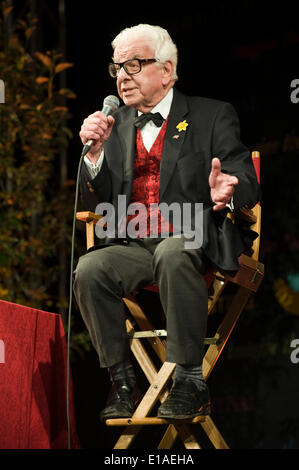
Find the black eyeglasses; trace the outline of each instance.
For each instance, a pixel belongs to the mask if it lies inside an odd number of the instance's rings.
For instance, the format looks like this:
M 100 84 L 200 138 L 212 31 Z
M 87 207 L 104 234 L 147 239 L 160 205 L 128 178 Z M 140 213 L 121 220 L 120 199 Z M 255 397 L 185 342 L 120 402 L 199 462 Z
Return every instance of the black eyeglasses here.
M 135 58 L 137 59 L 131 59 L 126 61 L 122 63 L 110 63 L 109 66 L 109 73 L 111 77 L 116 78 L 118 75 L 122 67 L 123 67 L 126 73 L 130 75 L 136 74 L 140 72 L 143 64 L 157 62 L 157 60 L 153 58 L 151 59 L 139 59 Z

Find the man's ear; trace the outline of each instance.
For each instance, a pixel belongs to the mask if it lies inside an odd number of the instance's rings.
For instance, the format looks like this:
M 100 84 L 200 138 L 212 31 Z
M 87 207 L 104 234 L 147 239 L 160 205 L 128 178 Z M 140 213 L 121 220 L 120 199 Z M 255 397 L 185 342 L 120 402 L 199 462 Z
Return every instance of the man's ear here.
M 172 81 L 173 74 L 174 70 L 174 65 L 172 61 L 170 60 L 169 60 L 165 62 L 164 61 L 162 70 L 163 74 L 162 77 L 163 85 L 166 86 Z

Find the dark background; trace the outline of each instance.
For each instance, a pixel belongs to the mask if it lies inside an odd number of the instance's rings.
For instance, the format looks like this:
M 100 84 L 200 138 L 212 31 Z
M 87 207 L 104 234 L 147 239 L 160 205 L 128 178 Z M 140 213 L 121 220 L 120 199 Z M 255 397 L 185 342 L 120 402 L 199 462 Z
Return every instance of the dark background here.
M 299 448 L 299 365 L 291 362 L 291 340 L 299 337 L 299 262 L 298 214 L 299 118 L 299 105 L 291 102 L 291 81 L 299 76 L 298 65 L 299 41 L 298 19 L 293 4 L 285 2 L 273 3 L 250 1 L 210 2 L 173 2 L 161 11 L 161 4 L 157 2 L 133 4 L 107 3 L 92 1 L 77 2 L 65 0 L 65 17 L 59 15 L 58 1 L 34 2 L 39 19 L 38 44 L 42 50 L 63 46 L 66 60 L 75 66 L 66 72 L 66 83 L 78 96 L 70 105 L 72 116 L 69 124 L 75 134 L 68 151 L 69 177 L 75 178 L 81 147 L 78 135 L 82 120 L 89 114 L 100 108 L 106 95 L 116 94 L 115 81 L 108 76 L 107 66 L 112 54 L 110 43 L 118 32 L 125 27 L 140 23 L 158 24 L 168 30 L 179 50 L 178 81 L 177 88 L 188 95 L 199 95 L 231 102 L 240 116 L 242 141 L 252 150 L 261 150 L 261 169 L 263 218 L 261 248 L 261 260 L 265 263 L 266 273 L 262 286 L 243 313 L 227 347 L 208 381 L 213 400 L 213 419 L 231 448 L 252 449 L 286 449 Z M 91 351 L 82 357 L 76 355 L 72 362 L 75 390 L 78 432 L 84 449 L 111 449 L 119 431 L 104 427 L 97 418 L 109 386 L 106 373 L 100 369 L 95 353 Z M 158 430 L 151 428 L 135 441 L 134 448 L 152 448 L 151 439 L 155 440 Z M 277 280 L 282 280 L 286 294 L 283 298 L 277 290 Z M 195 430 L 206 447 L 211 447 L 199 430 Z M 75 318 L 80 322 L 78 310 L 74 307 Z M 221 309 L 214 314 L 214 319 L 222 314 Z M 20 10 L 27 2 L 20 2 Z M 290 309 L 286 299 L 293 303 Z

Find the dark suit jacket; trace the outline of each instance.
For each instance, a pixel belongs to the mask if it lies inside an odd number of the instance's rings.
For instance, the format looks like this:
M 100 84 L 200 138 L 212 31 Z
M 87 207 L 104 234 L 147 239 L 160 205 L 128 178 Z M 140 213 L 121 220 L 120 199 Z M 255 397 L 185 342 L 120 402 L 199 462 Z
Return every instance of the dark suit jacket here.
M 186 202 L 202 202 L 204 207 L 203 248 L 206 255 L 215 265 L 225 270 L 238 270 L 238 257 L 246 247 L 245 235 L 226 216 L 226 210 L 216 212 L 212 210 L 213 203 L 210 197 L 209 177 L 212 157 L 218 157 L 221 161 L 222 171 L 238 177 L 239 183 L 236 187 L 233 199 L 235 210 L 244 206 L 254 206 L 259 199 L 259 187 L 249 150 L 241 143 L 238 117 L 233 107 L 228 103 L 200 97 L 187 97 L 175 89 L 167 127 L 160 170 L 159 203 Z M 81 170 L 80 185 L 81 194 L 87 209 L 93 211 L 99 202 L 110 202 L 116 206 L 118 194 L 125 194 L 129 204 L 133 180 L 136 129 L 133 122 L 137 112 L 132 108 L 123 106 L 115 114 L 115 123 L 110 137 L 105 146 L 105 156 L 101 172 L 92 180 L 84 163 Z M 177 124 L 185 120 L 189 124 L 185 131 L 178 132 Z

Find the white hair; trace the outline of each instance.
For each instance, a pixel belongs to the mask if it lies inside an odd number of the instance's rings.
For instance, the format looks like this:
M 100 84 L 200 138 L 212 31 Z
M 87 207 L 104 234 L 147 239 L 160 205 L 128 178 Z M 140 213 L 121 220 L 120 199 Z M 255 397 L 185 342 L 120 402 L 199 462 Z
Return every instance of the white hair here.
M 144 38 L 149 40 L 150 44 L 152 45 L 155 52 L 155 59 L 160 62 L 163 63 L 170 59 L 174 65 L 173 79 L 177 80 L 178 78 L 176 68 L 177 70 L 178 55 L 177 48 L 167 31 L 161 27 L 145 24 L 140 24 L 135 26 L 126 28 L 117 35 L 112 42 L 113 50 L 124 42 L 128 40 Z

